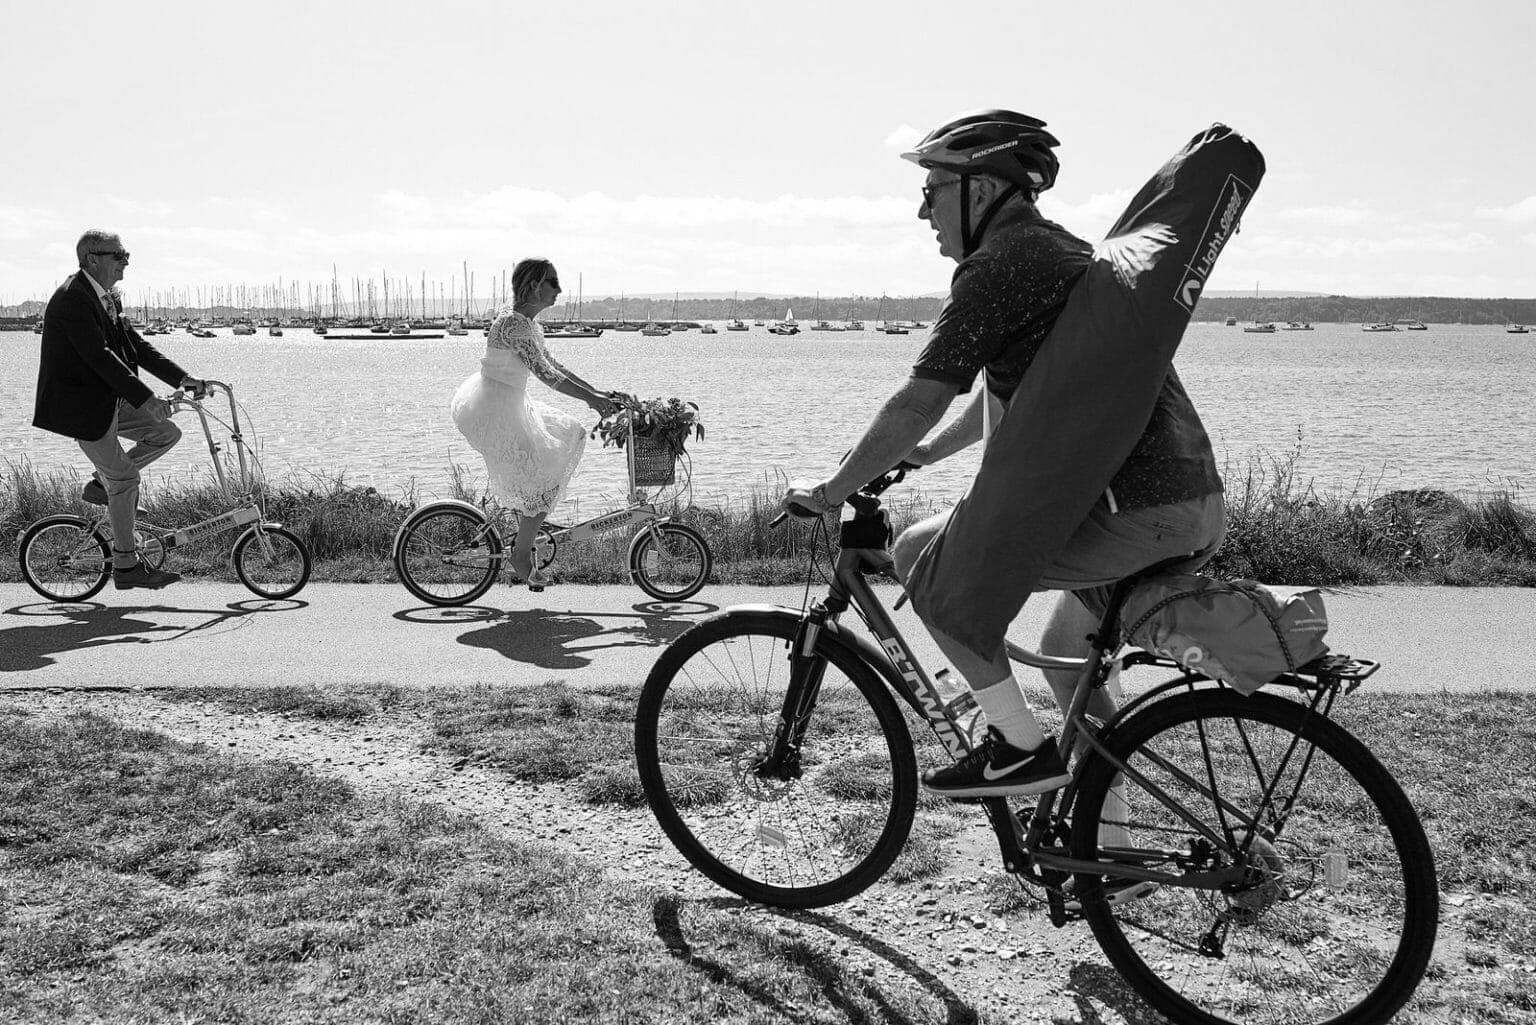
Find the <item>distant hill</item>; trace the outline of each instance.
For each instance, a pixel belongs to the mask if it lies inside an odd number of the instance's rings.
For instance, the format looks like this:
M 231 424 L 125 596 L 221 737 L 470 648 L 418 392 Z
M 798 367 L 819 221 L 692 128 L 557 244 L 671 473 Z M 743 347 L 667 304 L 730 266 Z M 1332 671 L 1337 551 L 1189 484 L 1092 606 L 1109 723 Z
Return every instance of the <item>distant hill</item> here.
M 1262 299 L 1277 298 L 1301 298 L 1322 297 L 1328 293 L 1280 290 L 1261 290 L 1257 292 L 1230 290 L 1211 290 L 1203 293 L 1204 298 L 1258 298 Z
M 1536 299 L 1432 297 L 1355 297 L 1336 295 L 1259 296 L 1227 295 L 1215 292 L 1202 296 L 1193 318 L 1199 321 L 1223 320 L 1232 316 L 1241 322 L 1262 321 L 1282 323 L 1288 321 L 1362 323 L 1415 319 L 1430 323 L 1503 324 L 1511 323 L 1536 324 Z
M 1196 321 L 1221 321 L 1230 317 L 1242 321 L 1366 323 L 1414 318 L 1430 323 L 1504 324 L 1536 324 L 1536 299 L 1334 295 L 1278 290 L 1261 292 L 1213 291 L 1203 295 L 1193 315 Z M 778 320 L 791 308 L 797 319 L 839 321 L 858 318 L 872 324 L 881 320 L 920 321 L 931 324 L 942 306 L 946 292 L 914 296 L 822 296 L 742 291 L 734 302 L 730 293 L 706 292 L 678 293 L 675 317 L 689 321 L 724 320 L 734 315 L 745 320 Z M 580 316 L 587 320 L 626 320 L 673 319 L 673 294 L 625 295 L 621 308 L 619 296 L 585 297 Z M 205 313 L 221 316 L 294 316 L 302 311 L 259 308 L 203 311 L 180 308 L 152 311 L 153 315 L 181 317 Z M 44 303 L 31 301 L 0 308 L 0 317 L 29 321 L 40 316 Z M 547 315 L 553 319 L 576 316 L 574 294 Z M 485 313 L 490 301 L 483 296 L 474 304 L 476 315 Z M 360 311 L 345 303 L 342 314 L 350 316 Z

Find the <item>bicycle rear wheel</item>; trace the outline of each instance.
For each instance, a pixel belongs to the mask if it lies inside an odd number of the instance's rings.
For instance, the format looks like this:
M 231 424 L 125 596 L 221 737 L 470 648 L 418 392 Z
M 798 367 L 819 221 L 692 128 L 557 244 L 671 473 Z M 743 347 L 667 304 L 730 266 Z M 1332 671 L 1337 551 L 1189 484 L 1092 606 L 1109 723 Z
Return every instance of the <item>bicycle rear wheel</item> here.
M 109 543 L 100 532 L 91 530 L 87 521 L 75 516 L 57 515 L 43 518 L 27 528 L 18 544 L 18 559 L 23 577 L 32 588 L 44 597 L 57 602 L 86 601 L 105 587 L 111 571 Z
M 664 523 L 645 526 L 632 540 L 629 552 L 629 567 L 632 580 L 651 597 L 661 601 L 682 601 L 695 595 L 704 585 L 712 566 L 712 556 L 706 540 L 696 529 L 680 523 Z
M 394 567 L 400 581 L 413 596 L 433 606 L 454 606 L 469 603 L 484 595 L 493 584 L 501 565 L 502 542 L 498 534 L 482 514 L 457 505 L 438 505 L 419 510 L 407 521 L 393 554 Z
M 290 530 L 274 526 L 258 526 L 246 531 L 234 544 L 231 557 L 238 578 L 251 591 L 264 598 L 277 600 L 290 597 L 303 588 L 310 575 L 312 565 L 311 554 L 302 540 Z
M 879 677 L 855 652 L 822 636 L 813 655 L 823 673 L 813 706 L 807 711 L 797 760 L 774 771 L 764 765 L 781 722 L 791 673 L 790 647 L 799 623 L 794 612 L 731 612 L 689 629 L 671 644 L 649 675 L 641 694 L 636 717 L 636 761 L 646 796 L 662 828 L 682 854 L 708 878 L 748 900 L 789 907 L 818 907 L 848 899 L 877 881 L 897 857 L 911 829 L 916 803 L 916 763 L 906 724 Z
M 1127 719 L 1106 738 L 1106 746 L 1143 780 L 1126 775 L 1125 801 L 1109 794 L 1117 769 L 1096 756 L 1085 770 L 1073 809 L 1075 857 L 1129 863 L 1189 878 L 1189 885 L 1167 884 L 1144 898 L 1112 907 L 1097 875 L 1078 875 L 1084 915 L 1110 961 L 1148 1002 L 1177 1022 L 1327 1022 L 1366 1025 L 1388 1021 L 1412 995 L 1428 964 L 1437 930 L 1438 894 L 1431 850 L 1419 820 L 1402 789 L 1368 749 L 1337 724 L 1290 699 L 1211 690 L 1166 698 Z M 1214 840 L 1154 797 L 1150 786 L 1160 787 L 1214 834 Z M 1235 867 L 1238 878 L 1220 889 L 1192 877 Z

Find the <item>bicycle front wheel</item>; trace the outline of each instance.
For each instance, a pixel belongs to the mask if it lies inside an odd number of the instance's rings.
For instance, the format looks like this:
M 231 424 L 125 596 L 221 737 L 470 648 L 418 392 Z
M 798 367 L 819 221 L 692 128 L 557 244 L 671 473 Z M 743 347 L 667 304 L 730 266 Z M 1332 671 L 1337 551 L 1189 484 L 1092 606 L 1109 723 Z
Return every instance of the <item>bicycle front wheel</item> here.
M 657 662 L 642 689 L 636 720 L 636 757 L 645 794 L 662 828 L 683 855 L 708 878 L 750 901 L 790 907 L 818 907 L 848 899 L 877 881 L 898 855 L 911 829 L 916 803 L 916 761 L 904 719 L 876 673 L 851 649 L 822 638 L 813 655 L 821 682 L 798 727 L 803 736 L 791 757 L 774 768 L 766 763 L 784 716 L 798 616 L 789 612 L 733 612 L 697 625 L 678 637 Z
M 494 583 L 501 566 L 502 541 L 484 515 L 456 505 L 431 506 L 414 513 L 404 528 L 394 552 L 394 567 L 400 581 L 413 596 L 434 606 L 452 606 L 466 604 L 484 595 Z
M 42 596 L 56 602 L 84 601 L 94 596 L 105 586 L 111 571 L 109 543 L 100 532 L 91 530 L 85 520 L 75 516 L 57 515 L 38 520 L 26 530 L 19 543 L 18 553 L 21 573 L 28 584 Z
M 712 555 L 704 536 L 692 527 L 678 523 L 662 523 L 644 527 L 632 540 L 629 552 L 629 567 L 632 580 L 651 597 L 661 601 L 682 601 L 695 595 L 704 585 L 712 567 Z
M 1114 907 L 1099 876 L 1078 876 L 1084 914 L 1107 957 L 1144 999 L 1176 1022 L 1321 1023 L 1364 1025 L 1386 1022 L 1407 1002 L 1427 968 L 1437 929 L 1438 897 L 1432 854 L 1422 827 L 1402 789 L 1370 752 L 1338 724 L 1290 699 L 1211 690 L 1167 698 L 1130 717 L 1106 738 L 1106 746 L 1132 770 L 1124 775 L 1102 757 L 1087 765 L 1073 809 L 1074 856 L 1165 871 L 1177 878 L 1149 895 Z M 1179 815 L 1159 791 L 1189 815 Z
M 277 526 L 252 527 L 235 542 L 231 558 L 237 576 L 246 587 L 259 596 L 269 599 L 286 599 L 301 590 L 309 578 L 312 565 L 311 555 L 305 543 L 291 531 Z

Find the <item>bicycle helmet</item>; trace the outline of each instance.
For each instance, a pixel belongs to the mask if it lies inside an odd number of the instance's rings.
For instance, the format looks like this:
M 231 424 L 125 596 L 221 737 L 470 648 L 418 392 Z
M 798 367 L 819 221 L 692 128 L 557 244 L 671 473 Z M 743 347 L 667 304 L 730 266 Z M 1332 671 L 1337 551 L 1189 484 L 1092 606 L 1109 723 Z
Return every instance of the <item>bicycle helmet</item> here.
M 1040 119 L 1009 110 L 990 109 L 957 116 L 931 131 L 915 148 L 901 156 L 922 167 L 947 170 L 960 176 L 962 211 L 969 211 L 969 178 L 976 174 L 990 174 L 1011 184 L 992 202 L 973 231 L 967 213 L 962 222 L 962 246 L 967 257 L 975 249 L 986 226 L 1008 198 L 1019 192 L 1031 201 L 1054 184 L 1060 165 L 1052 149 L 1060 144 Z

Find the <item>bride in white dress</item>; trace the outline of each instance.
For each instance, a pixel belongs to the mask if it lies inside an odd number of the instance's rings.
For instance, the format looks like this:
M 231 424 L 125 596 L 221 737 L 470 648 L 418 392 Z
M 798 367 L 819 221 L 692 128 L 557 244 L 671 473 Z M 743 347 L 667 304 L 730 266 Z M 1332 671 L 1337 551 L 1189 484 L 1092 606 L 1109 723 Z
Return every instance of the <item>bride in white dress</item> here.
M 582 455 L 589 427 L 572 415 L 527 396 L 529 374 L 561 393 L 585 402 L 601 416 L 618 408 L 617 393 L 600 392 L 549 355 L 536 315 L 555 304 L 561 290 L 553 263 L 533 257 L 519 262 L 513 272 L 513 305 L 501 308 L 491 326 L 481 369 L 463 382 L 450 403 L 452 419 L 471 446 L 485 458 L 492 493 L 518 516 L 517 534 L 509 558 L 512 571 L 533 590 L 541 590 L 548 580 L 533 565 L 533 542 L 549 511 L 558 503 Z

